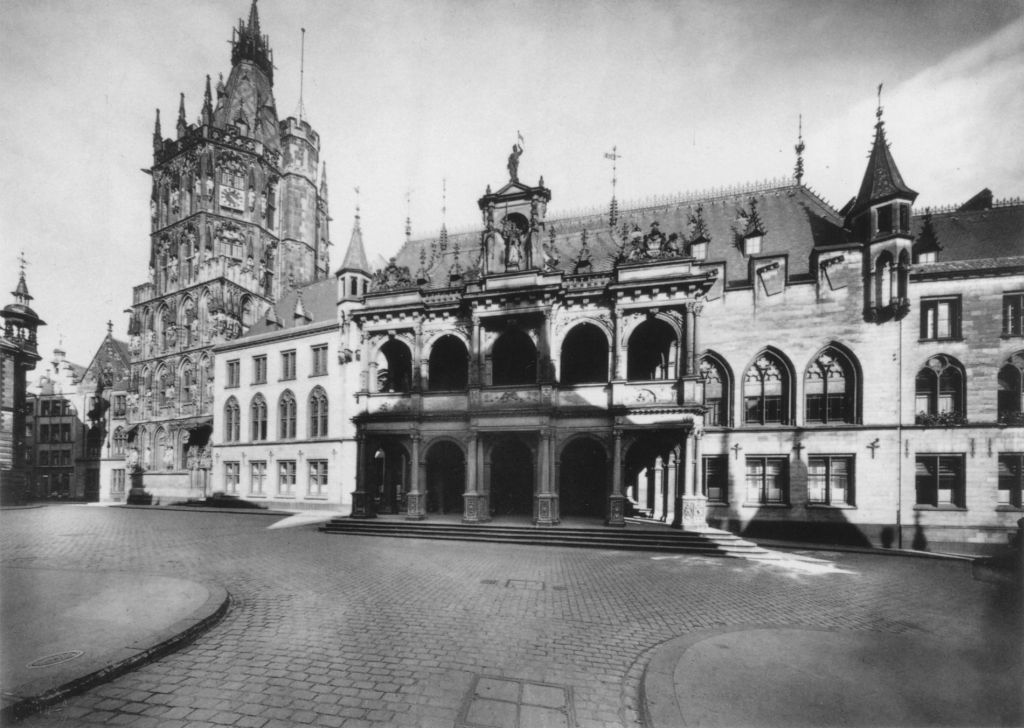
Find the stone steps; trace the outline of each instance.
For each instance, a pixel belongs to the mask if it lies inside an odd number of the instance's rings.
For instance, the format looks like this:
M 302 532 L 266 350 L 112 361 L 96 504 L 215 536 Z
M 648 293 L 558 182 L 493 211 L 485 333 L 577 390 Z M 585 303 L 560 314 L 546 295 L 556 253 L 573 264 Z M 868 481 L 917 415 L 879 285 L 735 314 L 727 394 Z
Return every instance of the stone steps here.
M 667 527 L 620 528 L 596 527 L 543 527 L 523 525 L 440 523 L 342 517 L 333 519 L 319 528 L 323 533 L 406 538 L 467 541 L 588 548 L 595 548 L 758 558 L 770 558 L 769 552 L 728 532 L 711 529 L 699 532 L 674 530 Z

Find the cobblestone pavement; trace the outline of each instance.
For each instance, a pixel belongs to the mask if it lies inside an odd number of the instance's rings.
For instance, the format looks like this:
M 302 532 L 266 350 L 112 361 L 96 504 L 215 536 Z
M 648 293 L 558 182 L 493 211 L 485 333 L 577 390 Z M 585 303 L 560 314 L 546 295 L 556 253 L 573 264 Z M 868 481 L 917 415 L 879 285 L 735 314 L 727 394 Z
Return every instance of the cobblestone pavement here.
M 999 583 L 974 579 L 968 563 L 852 554 L 807 554 L 821 560 L 777 563 L 613 551 L 324 535 L 312 526 L 267 530 L 274 518 L 259 515 L 67 506 L 4 512 L 0 532 L 0 560 L 5 567 L 132 571 L 219 582 L 232 594 L 232 605 L 224 620 L 183 649 L 29 719 L 20 725 L 173 727 L 196 726 L 434 726 L 517 725 L 586 727 L 639 726 L 638 695 L 644 664 L 657 644 L 692 631 L 735 625 L 805 626 L 826 629 L 939 635 L 983 652 L 1007 642 Z

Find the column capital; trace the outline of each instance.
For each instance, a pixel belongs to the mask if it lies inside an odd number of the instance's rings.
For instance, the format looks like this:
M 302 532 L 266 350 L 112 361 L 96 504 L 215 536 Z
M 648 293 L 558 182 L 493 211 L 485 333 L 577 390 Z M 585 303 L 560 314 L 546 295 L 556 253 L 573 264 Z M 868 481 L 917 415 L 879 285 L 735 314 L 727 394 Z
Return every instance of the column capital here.
M 687 311 L 695 316 L 700 316 L 704 305 L 704 301 L 690 301 L 686 303 L 686 307 Z

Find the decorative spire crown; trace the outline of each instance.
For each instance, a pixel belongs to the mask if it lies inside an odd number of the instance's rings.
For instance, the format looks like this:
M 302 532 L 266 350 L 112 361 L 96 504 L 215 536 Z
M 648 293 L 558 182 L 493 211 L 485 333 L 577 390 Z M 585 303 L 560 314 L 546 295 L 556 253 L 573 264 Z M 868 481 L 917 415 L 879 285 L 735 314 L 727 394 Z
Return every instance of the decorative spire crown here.
M 797 159 L 794 171 L 794 175 L 796 180 L 797 185 L 801 185 L 804 172 L 804 166 L 803 153 L 806 147 L 802 137 L 802 115 L 800 113 L 798 125 L 798 142 L 794 148 L 797 155 Z
M 849 213 L 848 218 L 852 218 L 875 204 L 902 197 L 912 203 L 916 198 L 918 193 L 907 186 L 896 165 L 885 137 L 884 122 L 882 117 L 883 109 L 880 99 L 882 84 L 879 84 L 878 91 L 879 98 L 876 114 L 875 135 L 866 170 L 854 204 Z
M 267 76 L 269 80 L 273 83 L 273 58 L 268 36 L 261 34 L 256 0 L 253 0 L 247 22 L 240 20 L 238 27 L 233 31 L 231 65 L 236 65 L 243 60 L 248 60 L 256 64 Z

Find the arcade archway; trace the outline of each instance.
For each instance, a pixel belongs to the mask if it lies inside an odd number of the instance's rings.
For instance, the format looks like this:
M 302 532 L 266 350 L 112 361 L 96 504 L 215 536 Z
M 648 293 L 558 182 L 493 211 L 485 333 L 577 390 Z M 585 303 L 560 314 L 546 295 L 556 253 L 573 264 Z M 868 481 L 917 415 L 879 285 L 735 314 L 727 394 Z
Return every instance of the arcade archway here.
M 490 506 L 493 516 L 521 515 L 533 516 L 534 507 L 534 458 L 530 448 L 518 438 L 507 438 L 497 441 L 492 447 L 490 461 Z
M 461 514 L 463 510 L 463 494 L 465 486 L 465 459 L 462 449 L 451 441 L 441 441 L 430 447 L 426 457 L 426 512 L 433 514 Z
M 607 513 L 609 486 L 609 471 L 605 449 L 597 440 L 588 437 L 576 439 L 567 444 L 561 455 L 559 477 L 559 507 L 561 516 L 606 517 Z

